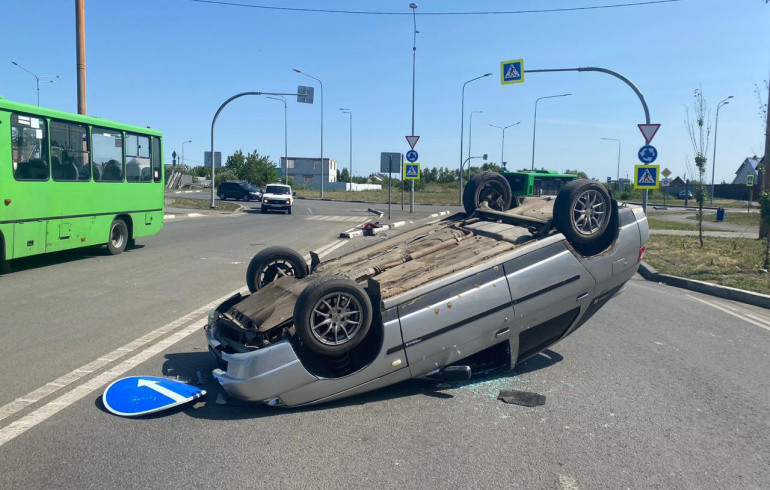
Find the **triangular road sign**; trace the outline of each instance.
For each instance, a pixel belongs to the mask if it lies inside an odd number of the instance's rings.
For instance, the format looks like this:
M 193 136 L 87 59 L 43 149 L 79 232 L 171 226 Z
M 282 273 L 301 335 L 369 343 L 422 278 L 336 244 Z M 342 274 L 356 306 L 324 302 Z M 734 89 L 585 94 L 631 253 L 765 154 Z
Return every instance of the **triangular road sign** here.
M 413 150 L 418 141 L 420 137 L 421 136 L 410 135 L 405 137 L 407 138 L 408 143 Z
M 645 170 L 638 183 L 641 184 L 646 184 L 653 185 L 655 184 L 655 180 L 651 173 L 649 169 L 645 169 Z
M 508 79 L 519 78 L 520 74 L 517 69 L 516 70 L 515 64 L 511 64 L 508 69 L 506 75 L 505 73 L 505 78 Z
M 645 139 L 646 144 L 650 144 L 661 125 L 662 124 L 638 124 L 638 126 Z

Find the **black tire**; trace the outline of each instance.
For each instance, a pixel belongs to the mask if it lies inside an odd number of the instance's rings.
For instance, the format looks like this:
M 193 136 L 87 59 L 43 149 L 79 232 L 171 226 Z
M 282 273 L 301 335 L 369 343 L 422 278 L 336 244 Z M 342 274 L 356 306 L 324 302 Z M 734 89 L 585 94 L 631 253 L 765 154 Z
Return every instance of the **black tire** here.
M 122 253 L 125 249 L 128 243 L 129 238 L 128 233 L 128 228 L 124 220 L 116 219 L 111 224 L 107 244 L 107 248 L 111 255 L 116 255 Z
M 225 195 L 221 193 L 217 193 L 217 196 L 219 200 L 224 200 L 222 201 L 226 200 Z
M 287 214 L 290 215 L 292 214 L 292 209 L 290 206 L 287 211 Z
M 338 275 L 319 279 L 306 287 L 297 299 L 294 310 L 294 322 L 297 334 L 307 348 L 320 354 L 335 357 L 351 351 L 365 338 L 371 326 L 373 311 L 369 297 L 362 287 L 350 279 Z
M 578 179 L 567 184 L 560 190 L 554 203 L 553 222 L 557 230 L 565 235 L 568 240 L 573 246 L 580 247 L 591 245 L 602 237 L 609 226 L 612 216 L 612 202 L 608 192 L 601 184 L 589 179 Z
M 267 210 L 265 206 L 261 206 L 261 212 L 262 214 L 266 214 L 267 212 Z
M 483 201 L 487 201 L 489 207 L 501 211 L 505 211 L 511 207 L 512 193 L 510 185 L 503 175 L 493 172 L 482 172 L 473 176 L 466 185 L 463 194 L 463 205 L 467 214 L 471 214 Z
M 296 251 L 287 247 L 277 246 L 266 248 L 255 255 L 252 259 L 247 269 L 246 280 L 249 291 L 252 293 L 272 282 L 278 277 L 287 276 L 293 276 L 299 278 L 306 277 L 309 273 L 309 268 L 304 258 Z

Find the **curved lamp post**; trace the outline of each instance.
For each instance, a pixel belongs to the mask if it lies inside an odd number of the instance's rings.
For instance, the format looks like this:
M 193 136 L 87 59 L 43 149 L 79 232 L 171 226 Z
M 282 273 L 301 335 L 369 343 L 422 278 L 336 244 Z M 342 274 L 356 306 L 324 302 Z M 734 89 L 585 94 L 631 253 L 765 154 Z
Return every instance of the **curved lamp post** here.
M 563 94 L 541 97 L 537 99 L 536 98 L 534 114 L 533 133 L 532 152 L 532 156 L 531 169 L 534 170 L 535 145 L 536 131 L 537 110 L 537 106 L 539 101 L 545 99 L 569 96 L 573 94 L 567 93 Z

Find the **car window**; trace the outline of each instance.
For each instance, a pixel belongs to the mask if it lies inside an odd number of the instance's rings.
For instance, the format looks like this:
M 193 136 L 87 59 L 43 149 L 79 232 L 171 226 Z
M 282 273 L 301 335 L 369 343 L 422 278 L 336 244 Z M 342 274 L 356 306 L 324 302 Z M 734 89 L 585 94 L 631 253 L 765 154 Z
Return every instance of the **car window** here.
M 265 193 L 271 194 L 286 195 L 290 194 L 290 188 L 288 187 L 282 186 L 268 185 L 267 187 L 266 185 Z

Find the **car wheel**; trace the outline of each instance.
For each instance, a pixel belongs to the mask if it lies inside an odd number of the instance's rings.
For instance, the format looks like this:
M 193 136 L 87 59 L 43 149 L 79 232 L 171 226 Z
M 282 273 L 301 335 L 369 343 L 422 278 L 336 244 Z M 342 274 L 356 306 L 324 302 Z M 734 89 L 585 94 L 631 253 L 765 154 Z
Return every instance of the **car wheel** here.
M 485 200 L 490 208 L 501 211 L 505 211 L 511 207 L 512 193 L 510 185 L 503 175 L 493 172 L 482 172 L 473 176 L 467 183 L 463 193 L 463 205 L 467 214 L 471 214 Z
M 261 206 L 261 212 L 262 214 L 266 214 L 267 212 L 267 210 L 265 206 Z
M 225 198 L 223 194 L 222 193 L 218 193 L 217 196 L 219 200 L 225 200 Z
M 582 246 L 592 244 L 602 236 L 609 226 L 612 212 L 612 202 L 607 190 L 597 182 L 586 179 L 580 179 L 571 182 L 562 188 L 558 194 L 554 204 L 553 221 L 556 228 L 575 246 Z
M 287 212 L 290 216 L 292 213 L 292 209 L 290 206 L 287 211 Z
M 116 219 L 111 223 L 107 247 L 110 254 L 115 255 L 122 253 L 125 249 L 128 243 L 128 229 L 126 223 L 120 219 Z
M 319 279 L 307 286 L 297 299 L 294 310 L 294 321 L 297 334 L 305 345 L 312 351 L 329 356 L 339 356 L 352 350 L 366 337 L 372 322 L 372 306 L 368 294 L 355 282 L 342 276 L 332 276 Z
M 287 247 L 276 246 L 266 248 L 255 255 L 252 259 L 247 270 L 246 280 L 249 291 L 253 293 L 269 284 L 279 277 L 290 276 L 298 278 L 306 277 L 309 273 L 308 265 L 303 257 L 296 251 Z

